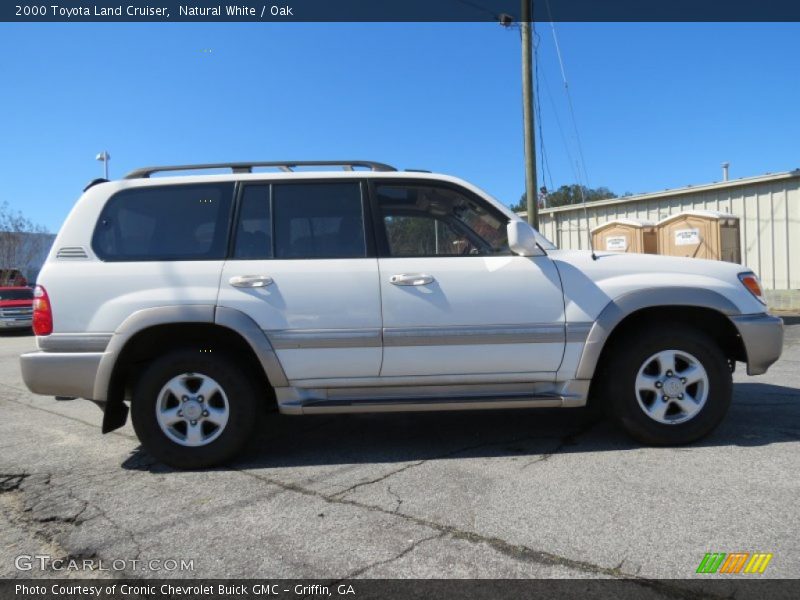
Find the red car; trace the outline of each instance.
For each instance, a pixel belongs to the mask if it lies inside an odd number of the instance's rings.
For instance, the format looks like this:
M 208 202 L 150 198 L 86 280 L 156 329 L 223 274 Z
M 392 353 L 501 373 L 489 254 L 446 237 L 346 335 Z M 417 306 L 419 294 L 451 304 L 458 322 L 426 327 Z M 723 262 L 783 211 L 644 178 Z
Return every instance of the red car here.
M 13 287 L 0 287 L 0 329 L 17 329 L 30 328 L 32 324 L 33 300 L 33 290 L 27 287 L 15 286 Z

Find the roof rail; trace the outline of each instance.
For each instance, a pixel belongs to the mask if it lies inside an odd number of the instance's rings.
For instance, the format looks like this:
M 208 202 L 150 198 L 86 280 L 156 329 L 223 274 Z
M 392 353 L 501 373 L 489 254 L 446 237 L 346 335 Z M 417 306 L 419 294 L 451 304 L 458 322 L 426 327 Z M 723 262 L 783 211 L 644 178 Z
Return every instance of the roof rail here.
M 127 174 L 124 179 L 149 178 L 153 173 L 175 171 L 200 170 L 223 168 L 229 168 L 234 173 L 252 173 L 254 167 L 274 167 L 286 172 L 291 172 L 298 167 L 331 166 L 341 167 L 344 171 L 353 171 L 356 166 L 374 171 L 397 171 L 394 167 L 382 163 L 371 161 L 268 161 L 266 162 L 240 162 L 161 166 L 146 167 L 137 169 Z
M 91 188 L 92 187 L 98 184 L 107 182 L 110 180 L 103 178 L 96 178 L 92 180 L 83 188 L 84 192 Z

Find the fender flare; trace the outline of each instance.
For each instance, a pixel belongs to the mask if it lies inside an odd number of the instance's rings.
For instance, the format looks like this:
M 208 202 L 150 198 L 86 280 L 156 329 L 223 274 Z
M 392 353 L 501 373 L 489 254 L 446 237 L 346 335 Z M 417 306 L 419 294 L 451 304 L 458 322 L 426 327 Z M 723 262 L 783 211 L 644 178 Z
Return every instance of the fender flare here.
M 110 383 L 119 356 L 131 338 L 142 331 L 156 326 L 192 323 L 202 323 L 219 325 L 233 331 L 242 337 L 253 351 L 272 385 L 276 387 L 288 385 L 286 376 L 275 352 L 266 335 L 252 318 L 239 310 L 211 305 L 179 305 L 148 308 L 133 312 L 117 329 L 108 344 L 98 367 L 94 385 L 94 400 L 98 402 L 107 402 Z
M 578 365 L 575 379 L 592 379 L 602 351 L 615 328 L 628 316 L 639 310 L 647 308 L 685 306 L 711 309 L 730 317 L 742 313 L 734 303 L 718 292 L 704 288 L 669 286 L 628 292 L 614 299 L 605 306 L 593 324 L 587 337 Z

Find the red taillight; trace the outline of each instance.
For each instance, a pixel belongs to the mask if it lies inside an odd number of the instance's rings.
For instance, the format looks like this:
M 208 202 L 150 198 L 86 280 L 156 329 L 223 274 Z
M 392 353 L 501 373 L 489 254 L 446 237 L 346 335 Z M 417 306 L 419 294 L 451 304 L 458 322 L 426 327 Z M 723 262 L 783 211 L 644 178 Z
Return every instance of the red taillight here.
M 33 327 L 34 333 L 38 336 L 43 336 L 50 335 L 53 330 L 53 324 L 52 311 L 49 298 L 44 287 L 37 285 L 34 289 L 33 312 Z

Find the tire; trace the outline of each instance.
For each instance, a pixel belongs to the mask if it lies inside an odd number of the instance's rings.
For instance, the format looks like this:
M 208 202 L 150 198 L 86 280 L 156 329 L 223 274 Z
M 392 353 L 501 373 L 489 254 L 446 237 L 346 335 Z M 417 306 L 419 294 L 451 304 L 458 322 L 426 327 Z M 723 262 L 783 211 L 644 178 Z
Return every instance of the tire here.
M 240 452 L 251 436 L 258 418 L 258 394 L 252 377 L 232 360 L 225 357 L 200 353 L 197 349 L 172 351 L 155 360 L 142 374 L 135 385 L 131 405 L 131 418 L 134 429 L 144 449 L 160 461 L 175 468 L 192 469 L 214 466 L 227 462 Z
M 682 324 L 663 323 L 627 337 L 614 344 L 602 375 L 602 385 L 604 400 L 612 417 L 635 439 L 648 445 L 678 445 L 690 443 L 706 436 L 721 422 L 729 407 L 732 396 L 732 374 L 726 357 L 713 338 L 702 332 Z

